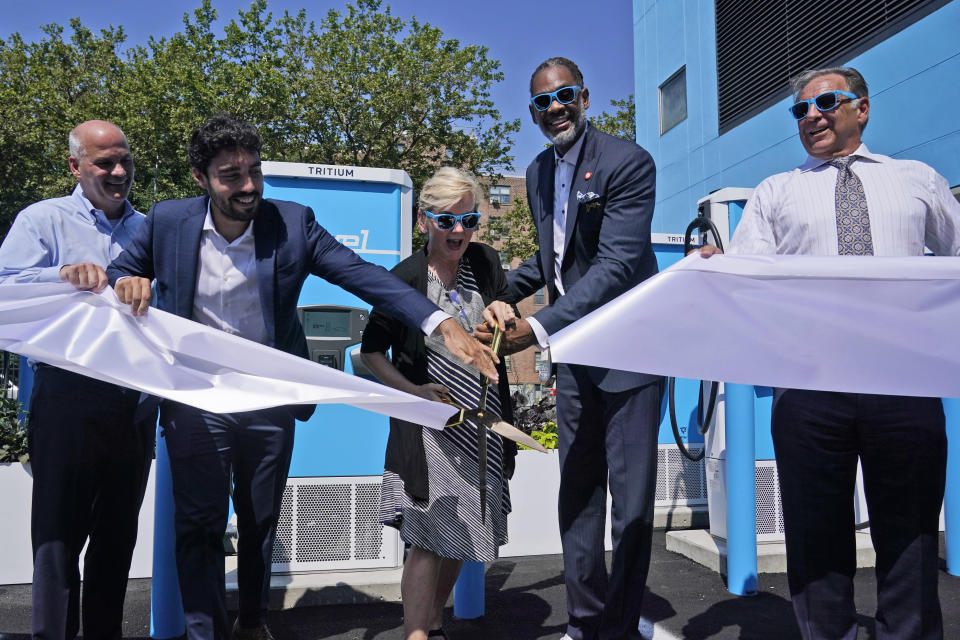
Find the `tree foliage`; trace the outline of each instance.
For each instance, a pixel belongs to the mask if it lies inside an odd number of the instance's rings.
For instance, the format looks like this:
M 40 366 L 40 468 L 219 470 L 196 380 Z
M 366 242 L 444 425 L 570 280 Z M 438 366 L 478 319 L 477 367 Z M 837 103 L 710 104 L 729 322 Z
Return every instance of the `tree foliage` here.
M 598 129 L 612 135 L 633 141 L 636 140 L 635 106 L 634 95 L 630 94 L 625 100 L 611 100 L 611 106 L 617 109 L 612 115 L 604 112 L 591 120 L 591 124 Z
M 183 29 L 168 37 L 151 37 L 146 44 L 124 48 L 125 36 L 122 26 L 93 33 L 77 19 L 70 20 L 71 36 L 66 40 L 62 26 L 46 25 L 43 39 L 28 44 L 17 33 L 0 43 L 0 150 L 8 161 L 0 167 L 0 231 L 4 231 L 16 212 L 32 201 L 67 194 L 75 183 L 67 168 L 67 134 L 78 122 L 93 118 L 110 119 L 126 131 L 138 168 L 131 200 L 142 211 L 158 200 L 196 195 L 185 152 L 190 133 L 202 120 L 218 112 L 234 113 L 256 124 L 264 140 L 263 159 L 398 168 L 408 171 L 417 187 L 441 164 L 448 162 L 486 176 L 512 167 L 509 152 L 519 121 L 503 121 L 490 96 L 491 87 L 504 76 L 484 46 L 460 44 L 426 22 L 397 18 L 378 0 L 356 0 L 342 13 L 330 10 L 317 27 L 303 9 L 274 18 L 265 0 L 258 0 L 219 30 L 211 0 L 206 0 L 183 20 Z
M 491 216 L 487 221 L 486 226 L 480 238 L 488 244 L 498 243 L 498 247 L 508 263 L 517 258 L 525 260 L 532 256 L 538 250 L 538 237 L 532 221 L 530 207 L 521 197 L 515 197 L 512 206 L 499 216 Z

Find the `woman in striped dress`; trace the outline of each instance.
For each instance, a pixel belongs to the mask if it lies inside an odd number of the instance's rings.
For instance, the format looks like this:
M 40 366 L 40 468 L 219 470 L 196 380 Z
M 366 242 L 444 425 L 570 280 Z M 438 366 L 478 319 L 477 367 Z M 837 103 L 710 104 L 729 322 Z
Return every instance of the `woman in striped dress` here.
M 490 561 L 497 558 L 499 547 L 507 542 L 507 515 L 511 509 L 507 480 L 512 473 L 516 446 L 488 430 L 486 500 L 486 517 L 482 519 L 480 505 L 477 430 L 473 421 L 439 431 L 391 418 L 381 497 L 381 521 L 398 529 L 408 548 L 401 585 L 406 640 L 447 637 L 441 629 L 442 613 L 463 561 Z M 483 321 L 483 310 L 489 306 L 501 323 L 514 318 L 514 310 L 501 300 L 507 297 L 507 286 L 497 252 L 485 245 L 469 242 L 481 216 L 476 210 L 483 190 L 471 174 L 446 166 L 425 183 L 419 199 L 418 226 L 428 237 L 427 247 L 398 264 L 392 271 L 457 319 L 468 332 Z M 478 406 L 482 386 L 478 371 L 457 361 L 445 348 L 442 337 L 430 336 L 409 328 L 375 309 L 365 330 L 362 345 L 363 361 L 383 383 L 431 400 L 448 401 L 470 409 Z M 513 421 L 507 377 L 502 361 L 498 367 L 500 384 L 490 386 L 486 410 Z M 392 362 L 384 355 L 392 348 Z

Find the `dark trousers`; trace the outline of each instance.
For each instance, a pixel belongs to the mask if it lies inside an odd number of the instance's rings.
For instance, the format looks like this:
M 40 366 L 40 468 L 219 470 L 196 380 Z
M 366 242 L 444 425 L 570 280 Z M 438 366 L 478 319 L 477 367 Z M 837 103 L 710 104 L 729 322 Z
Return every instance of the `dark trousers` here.
M 78 634 L 82 617 L 84 639 L 120 639 L 127 579 L 137 534 L 138 516 L 149 473 L 155 430 L 155 414 L 137 423 L 140 393 L 42 364 L 37 370 L 30 402 L 28 428 L 33 484 L 31 524 L 34 566 L 33 585 L 32 632 L 34 638 L 69 640 Z M 81 614 L 81 582 L 78 559 L 85 543 Z
M 637 631 L 641 606 L 650 559 L 656 473 L 657 446 L 663 383 L 657 382 L 622 392 L 605 392 L 595 386 L 584 367 L 575 365 L 558 365 L 557 408 L 560 463 L 559 516 L 569 620 L 567 632 L 574 640 L 615 639 L 640 637 Z M 607 484 L 612 498 L 611 523 L 613 550 L 612 568 L 608 577 L 604 548 Z
M 294 418 L 287 407 L 232 414 L 214 414 L 166 401 L 161 408 L 161 423 L 170 458 L 175 508 L 176 559 L 185 616 L 187 636 L 190 640 L 230 639 L 225 596 L 225 578 L 223 538 L 228 518 L 228 498 L 233 480 L 233 499 L 238 521 L 238 562 L 239 620 L 242 627 L 254 627 L 264 623 L 269 601 L 272 549 L 291 457 L 294 437 Z
M 872 538 L 876 553 L 877 599 L 876 640 L 922 640 L 944 638 L 938 594 L 938 528 L 946 474 L 946 440 L 943 408 L 939 399 L 777 389 L 775 395 L 772 418 L 772 432 L 781 487 L 791 596 L 801 633 L 806 640 L 854 640 L 858 635 L 852 580 L 856 569 L 853 500 L 858 456 L 861 461 Z

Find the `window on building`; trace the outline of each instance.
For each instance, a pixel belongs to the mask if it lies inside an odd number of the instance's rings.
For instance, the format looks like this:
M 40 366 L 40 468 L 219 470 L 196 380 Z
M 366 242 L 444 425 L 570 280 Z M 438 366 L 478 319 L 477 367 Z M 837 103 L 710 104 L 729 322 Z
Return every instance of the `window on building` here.
M 665 133 L 687 118 L 687 101 L 685 67 L 682 67 L 663 83 L 659 88 L 660 135 Z
M 534 367 L 538 372 L 542 361 L 542 353 L 538 351 L 534 352 Z
M 490 186 L 490 203 L 501 205 L 506 205 L 510 204 L 510 186 L 506 185 Z
M 504 361 L 505 370 L 509 373 L 513 371 L 513 367 L 512 358 L 509 354 L 502 357 Z
M 537 291 L 534 295 L 534 304 L 541 305 L 546 304 L 546 291 L 545 287 Z
M 817 3 L 816 20 L 810 17 L 810 3 L 746 2 L 742 0 L 715 0 L 717 53 L 719 132 L 724 133 L 785 97 L 790 91 L 790 78 L 807 69 L 836 66 L 892 35 L 945 4 L 948 0 L 852 0 L 834 3 Z

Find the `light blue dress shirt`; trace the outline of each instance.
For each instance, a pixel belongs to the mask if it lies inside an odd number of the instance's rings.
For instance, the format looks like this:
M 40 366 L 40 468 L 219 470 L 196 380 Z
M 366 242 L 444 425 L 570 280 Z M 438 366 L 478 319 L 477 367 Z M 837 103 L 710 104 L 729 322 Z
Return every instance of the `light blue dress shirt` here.
M 0 247 L 0 284 L 10 282 L 60 282 L 59 269 L 65 265 L 89 262 L 105 267 L 122 252 L 139 230 L 145 218 L 143 214 L 135 211 L 129 201 L 125 201 L 125 211 L 119 219 L 111 221 L 86 198 L 79 183 L 71 195 L 39 201 L 27 207 L 19 213 Z

